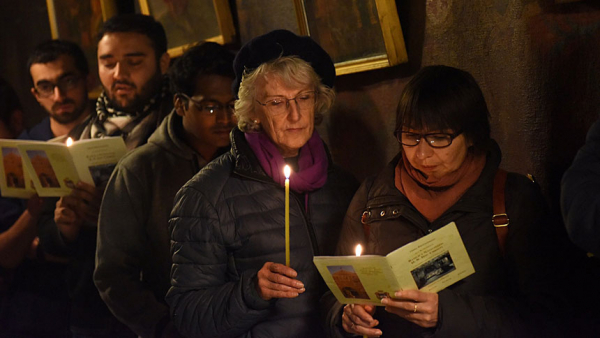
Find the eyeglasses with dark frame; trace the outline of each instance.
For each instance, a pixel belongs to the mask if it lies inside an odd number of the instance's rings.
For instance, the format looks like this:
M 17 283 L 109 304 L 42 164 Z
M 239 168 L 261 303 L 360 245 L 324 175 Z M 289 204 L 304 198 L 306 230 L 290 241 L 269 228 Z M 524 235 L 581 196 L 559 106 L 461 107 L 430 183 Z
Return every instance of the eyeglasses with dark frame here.
M 405 146 L 411 147 L 416 146 L 420 143 L 421 139 L 425 139 L 427 144 L 433 148 L 444 148 L 450 146 L 455 138 L 462 134 L 462 130 L 454 133 L 430 133 L 422 134 L 410 132 L 399 132 L 397 131 L 394 133 L 399 143 Z
M 43 98 L 47 98 L 53 96 L 55 92 L 55 88 L 58 87 L 61 92 L 64 93 L 73 89 L 80 83 L 81 77 L 76 75 L 66 75 L 58 80 L 56 83 L 45 81 L 39 83 L 35 85 L 35 89 L 39 96 Z
M 288 112 L 290 101 L 295 101 L 299 110 L 307 110 L 311 109 L 315 106 L 317 91 L 305 91 L 300 93 L 294 98 L 288 99 L 284 97 L 278 97 L 263 103 L 257 100 L 256 102 L 266 107 L 270 114 L 274 116 L 282 115 Z
M 235 107 L 234 100 L 224 105 L 220 103 L 216 103 L 215 101 L 211 101 L 209 100 L 205 102 L 203 101 L 198 101 L 190 97 L 183 93 L 178 93 L 178 95 L 192 102 L 195 106 L 197 110 L 204 113 L 208 113 L 209 115 L 213 115 L 217 111 L 226 111 L 229 115 L 233 115 L 235 111 Z

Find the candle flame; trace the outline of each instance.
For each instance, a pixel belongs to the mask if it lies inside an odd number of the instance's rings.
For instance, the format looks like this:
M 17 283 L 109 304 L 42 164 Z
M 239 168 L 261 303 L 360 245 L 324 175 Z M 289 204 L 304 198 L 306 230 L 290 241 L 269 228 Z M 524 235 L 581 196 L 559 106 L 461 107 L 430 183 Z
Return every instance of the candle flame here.
M 360 256 L 361 256 L 362 251 L 362 247 L 359 243 L 356 247 L 355 252 L 357 257 Z
M 288 179 L 289 179 L 291 172 L 291 168 L 287 164 L 284 168 L 284 174 L 287 180 Z
M 66 141 L 66 146 L 69 147 L 73 144 L 73 139 L 70 137 L 68 137 Z

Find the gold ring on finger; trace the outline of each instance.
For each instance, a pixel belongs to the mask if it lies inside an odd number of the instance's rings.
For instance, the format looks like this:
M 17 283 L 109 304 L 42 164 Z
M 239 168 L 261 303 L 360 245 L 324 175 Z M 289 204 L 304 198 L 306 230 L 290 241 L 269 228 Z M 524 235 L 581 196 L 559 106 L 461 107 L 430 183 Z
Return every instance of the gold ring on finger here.
M 414 311 L 412 312 L 416 313 L 417 311 L 417 304 L 415 303 L 414 307 Z

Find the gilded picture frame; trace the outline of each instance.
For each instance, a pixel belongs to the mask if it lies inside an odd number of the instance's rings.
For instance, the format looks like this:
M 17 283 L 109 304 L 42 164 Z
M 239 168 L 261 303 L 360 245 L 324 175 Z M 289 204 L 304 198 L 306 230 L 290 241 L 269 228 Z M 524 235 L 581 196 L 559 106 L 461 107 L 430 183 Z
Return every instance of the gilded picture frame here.
M 235 37 L 235 29 L 228 0 L 173 0 L 167 2 L 163 0 L 137 0 L 143 14 L 150 15 L 162 24 L 167 35 L 168 47 L 168 53 L 172 58 L 180 56 L 190 47 L 202 41 L 212 41 L 221 44 L 231 43 Z
M 394 0 L 294 0 L 300 34 L 310 36 L 316 41 L 331 55 L 336 67 L 336 74 L 341 75 L 394 66 L 408 61 L 404 39 L 396 5 Z
M 272 6 L 272 0 L 236 0 L 236 5 L 240 38 L 242 44 L 255 37 L 276 29 L 286 29 L 300 35 L 309 35 L 331 55 L 335 63 L 337 76 L 397 65 L 408 61 L 402 30 L 394 0 L 279 0 L 276 6 Z

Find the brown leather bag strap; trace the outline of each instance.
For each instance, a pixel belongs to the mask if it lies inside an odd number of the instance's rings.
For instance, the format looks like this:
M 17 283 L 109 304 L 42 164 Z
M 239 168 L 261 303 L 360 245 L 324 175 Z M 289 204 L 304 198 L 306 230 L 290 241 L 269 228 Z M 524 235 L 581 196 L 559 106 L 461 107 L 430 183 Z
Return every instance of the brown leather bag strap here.
M 370 211 L 366 210 L 365 210 L 362 215 L 361 218 L 361 222 L 363 226 L 363 230 L 365 239 L 365 243 L 368 243 L 369 239 L 370 229 L 370 224 L 367 222 Z
M 496 230 L 500 252 L 504 257 L 505 253 L 506 240 L 508 233 L 509 218 L 506 213 L 505 200 L 505 187 L 507 175 L 506 170 L 498 169 L 494 179 L 493 192 L 493 211 L 492 222 Z

